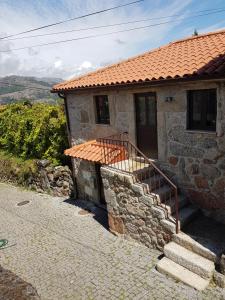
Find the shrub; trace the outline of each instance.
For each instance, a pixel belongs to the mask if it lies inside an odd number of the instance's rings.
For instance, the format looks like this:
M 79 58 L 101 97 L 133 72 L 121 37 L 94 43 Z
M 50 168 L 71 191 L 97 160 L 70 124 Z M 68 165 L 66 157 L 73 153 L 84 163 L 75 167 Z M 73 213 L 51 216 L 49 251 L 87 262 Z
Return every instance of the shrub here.
M 33 174 L 36 174 L 38 170 L 37 167 L 36 160 L 27 160 L 25 161 L 22 159 L 9 154 L 4 153 L 6 152 L 0 151 L 0 180 L 4 182 L 11 182 L 17 184 L 25 185 L 26 180 Z
M 48 159 L 55 164 L 65 164 L 66 159 L 63 153 L 64 149 L 68 147 L 68 143 L 66 129 L 66 122 L 62 105 L 36 104 L 27 103 L 21 103 L 6 105 L 0 108 L 0 147 L 5 151 L 23 159 L 40 159 L 44 158 Z

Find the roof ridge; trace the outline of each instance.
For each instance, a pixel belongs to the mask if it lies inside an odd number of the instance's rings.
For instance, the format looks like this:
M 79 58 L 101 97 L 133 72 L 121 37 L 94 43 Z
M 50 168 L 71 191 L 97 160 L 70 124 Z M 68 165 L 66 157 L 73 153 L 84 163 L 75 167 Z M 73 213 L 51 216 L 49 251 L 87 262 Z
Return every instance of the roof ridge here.
M 214 35 L 221 34 L 221 33 L 225 33 L 225 28 L 220 30 L 219 30 L 206 33 L 204 33 L 193 36 L 181 39 L 179 39 L 175 41 L 169 43 L 168 45 L 174 44 L 190 40 L 197 39 L 203 37 Z

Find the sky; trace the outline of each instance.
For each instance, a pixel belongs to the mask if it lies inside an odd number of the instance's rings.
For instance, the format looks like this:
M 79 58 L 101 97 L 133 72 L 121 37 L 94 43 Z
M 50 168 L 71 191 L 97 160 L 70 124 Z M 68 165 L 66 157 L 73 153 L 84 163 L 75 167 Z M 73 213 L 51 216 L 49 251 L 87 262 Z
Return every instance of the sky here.
M 18 37 L 58 32 L 68 30 L 83 29 L 89 27 L 106 25 L 124 22 L 132 22 L 145 19 L 153 19 L 148 21 L 105 28 L 86 30 L 47 36 L 15 40 L 0 40 L 0 73 L 0 77 L 12 75 L 61 78 L 69 79 L 91 71 L 153 49 L 175 40 L 191 36 L 196 28 L 199 34 L 225 28 L 225 2 L 224 0 L 145 0 L 139 3 L 93 16 L 84 18 L 19 36 Z M 133 0 L 0 0 L 0 38 L 33 28 L 86 14 L 107 8 L 131 2 Z M 44 43 L 108 33 L 138 27 L 169 21 L 170 23 L 160 25 L 139 30 L 113 34 L 106 36 L 91 38 L 42 47 L 34 47 L 34 45 Z M 224 11 L 215 14 L 193 17 L 204 13 L 199 11 L 218 8 Z M 15 51 L 14 48 L 29 47 L 28 49 Z M 154 18 L 168 17 L 161 19 Z M 6 50 L 9 52 L 1 52 Z

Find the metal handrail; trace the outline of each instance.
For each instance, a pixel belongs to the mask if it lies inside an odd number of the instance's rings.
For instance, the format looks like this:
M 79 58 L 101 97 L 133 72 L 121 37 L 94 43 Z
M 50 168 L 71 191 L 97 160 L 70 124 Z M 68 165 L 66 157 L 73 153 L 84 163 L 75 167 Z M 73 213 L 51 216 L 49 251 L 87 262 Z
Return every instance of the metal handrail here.
M 153 168 L 168 184 L 172 188 L 174 196 L 175 202 L 175 209 L 176 233 L 180 232 L 179 231 L 179 212 L 178 191 L 177 187 L 173 182 L 140 150 L 129 140 L 129 136 L 127 132 L 123 132 L 123 133 L 112 135 L 108 137 L 96 139 L 103 146 L 102 149 L 103 152 L 102 155 L 104 158 L 103 163 L 108 165 L 108 161 L 110 161 L 109 157 L 106 156 L 111 154 L 105 150 L 109 145 L 117 146 L 120 151 L 123 148 L 126 152 L 126 156 L 127 160 L 124 160 L 124 153 L 121 152 L 121 161 L 119 158 L 116 163 L 109 166 L 120 170 L 124 172 L 131 173 L 135 176 L 138 181 L 143 182 L 143 178 L 148 179 L 150 174 L 150 170 L 148 168 L 149 174 L 145 174 L 145 176 L 137 171 L 134 166 L 133 157 L 129 154 L 135 154 L 135 158 L 142 158 L 139 163 L 140 168 L 139 171 L 146 172 L 145 167 L 143 169 L 142 164 L 147 164 Z M 153 181 L 156 186 L 160 187 L 160 181 L 158 186 L 157 181 Z M 129 161 L 130 158 L 132 158 L 132 162 Z M 149 189 L 152 190 L 151 184 Z M 170 202 L 171 200 L 171 194 L 170 192 Z M 156 178 L 154 172 L 154 179 Z M 167 210 L 166 202 L 165 207 Z M 148 190 L 147 188 L 147 193 L 149 193 Z M 137 163 L 138 166 L 138 160 Z M 167 201 L 167 199 L 164 200 Z

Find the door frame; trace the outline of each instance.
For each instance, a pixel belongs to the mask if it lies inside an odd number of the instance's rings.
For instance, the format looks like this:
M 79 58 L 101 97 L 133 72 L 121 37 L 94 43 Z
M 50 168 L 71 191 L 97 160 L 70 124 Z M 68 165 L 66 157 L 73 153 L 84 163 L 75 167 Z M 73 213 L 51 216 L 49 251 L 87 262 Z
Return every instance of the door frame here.
M 156 133 L 157 141 L 156 139 L 157 158 L 154 159 L 158 159 L 159 152 L 158 149 L 158 118 L 157 113 L 158 115 L 157 97 L 157 93 L 153 91 L 148 91 L 150 92 L 138 92 L 133 94 L 134 98 L 134 109 L 135 127 L 135 139 L 137 147 L 139 147 L 138 143 L 138 139 L 137 132 L 138 132 L 137 127 L 137 106 L 136 104 L 137 98 L 139 95 L 142 96 L 147 96 L 152 95 L 150 96 L 155 96 L 156 106 L 155 120 L 156 128 Z

